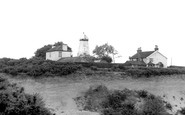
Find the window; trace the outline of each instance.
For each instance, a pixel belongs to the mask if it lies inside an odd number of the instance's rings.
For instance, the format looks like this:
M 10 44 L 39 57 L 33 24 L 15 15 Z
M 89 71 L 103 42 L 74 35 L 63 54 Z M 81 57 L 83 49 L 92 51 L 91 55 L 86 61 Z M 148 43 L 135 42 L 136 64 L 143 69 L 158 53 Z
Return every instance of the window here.
M 49 52 L 49 57 L 51 57 L 51 52 Z
M 59 52 L 59 57 L 62 57 L 62 51 Z

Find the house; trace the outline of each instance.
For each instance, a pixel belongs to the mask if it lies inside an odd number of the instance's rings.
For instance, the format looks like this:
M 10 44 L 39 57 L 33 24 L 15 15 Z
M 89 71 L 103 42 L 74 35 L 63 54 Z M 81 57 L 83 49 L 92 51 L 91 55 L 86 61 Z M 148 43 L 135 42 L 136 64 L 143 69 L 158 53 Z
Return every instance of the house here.
M 53 47 L 47 51 L 46 54 L 46 60 L 50 60 L 57 61 L 62 58 L 71 57 L 72 57 L 72 51 L 70 47 L 66 44 L 62 44 L 62 45 L 55 46 L 51 46 Z
M 157 45 L 156 45 L 153 51 L 142 51 L 140 46 L 140 48 L 138 48 L 137 53 L 130 57 L 129 56 L 129 61 L 125 62 L 125 65 L 130 66 L 139 66 L 154 67 L 162 67 L 166 68 L 167 66 L 167 57 L 166 57 L 162 54 L 159 52 L 159 49 Z

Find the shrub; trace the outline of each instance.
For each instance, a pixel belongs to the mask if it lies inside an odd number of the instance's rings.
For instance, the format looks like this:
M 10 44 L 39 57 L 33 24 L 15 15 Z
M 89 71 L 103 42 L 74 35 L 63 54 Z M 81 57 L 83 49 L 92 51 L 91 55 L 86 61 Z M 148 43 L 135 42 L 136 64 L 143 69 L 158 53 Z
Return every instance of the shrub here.
M 75 100 L 78 104 L 80 103 L 84 106 L 81 106 L 82 109 L 87 110 L 100 112 L 103 115 L 169 115 L 166 111 L 165 105 L 164 104 L 162 98 L 156 96 L 151 94 L 144 90 L 138 91 L 133 91 L 128 89 L 120 90 L 116 90 L 112 91 L 108 90 L 105 86 L 101 85 L 99 85 L 95 87 L 90 87 L 81 97 L 77 97 Z M 142 100 L 143 101 L 138 101 L 138 100 Z
M 167 109 L 172 110 L 172 105 L 170 103 L 166 103 L 166 107 Z
M 78 96 L 75 100 L 77 104 L 79 107 L 84 109 L 85 110 L 96 111 L 100 111 L 102 108 L 101 104 L 103 100 L 104 101 L 105 100 L 109 92 L 107 88 L 108 87 L 106 87 L 103 85 L 99 85 L 97 86 L 92 86 L 82 95 L 84 96 L 79 97 Z M 82 101 L 84 102 L 81 102 Z
M 165 107 L 163 102 L 161 98 L 159 97 L 153 96 L 155 95 L 150 94 L 146 99 L 145 97 L 145 101 L 143 109 L 143 115 L 164 115 L 162 114 L 166 113 Z
M 181 115 L 185 115 L 185 108 L 181 108 L 181 110 L 179 110 L 179 112 Z
M 107 61 L 105 62 L 110 63 L 112 62 L 112 58 L 109 56 L 104 56 L 100 59 L 103 61 Z
M 176 69 L 172 68 L 152 68 L 144 67 L 140 67 L 138 68 L 130 68 L 125 71 L 127 74 L 128 75 L 135 77 L 142 77 L 140 76 L 146 77 L 157 76 L 164 75 L 168 75 L 181 74 L 185 74 L 185 69 L 181 69 L 177 68 Z
M 68 63 L 55 62 L 46 60 L 44 60 L 40 58 L 35 57 L 28 60 L 23 58 L 19 59 L 21 60 L 6 59 L 0 60 L 0 65 L 2 62 L 3 67 L 1 69 L 0 67 L 0 71 L 15 76 L 19 74 L 27 74 L 27 75 L 36 77 L 46 75 L 44 74 L 48 75 L 48 73 L 49 73 L 56 76 L 56 75 L 59 76 L 71 74 L 76 72 L 76 71 L 81 69 L 81 65 L 80 64 Z
M 137 91 L 137 92 L 139 96 L 139 97 L 144 98 L 146 98 L 148 96 L 148 92 L 145 90 L 141 90 Z
M 10 84 L 7 80 L 3 80 L 0 76 L 1 81 L 0 95 L 0 115 L 52 115 L 50 111 L 46 108 L 45 107 L 44 103 L 41 97 L 37 94 L 31 95 L 24 93 L 24 88 L 17 87 L 16 84 Z M 3 87 L 5 88 L 2 88 Z
M 99 69 L 95 66 L 91 66 L 91 70 L 97 71 Z

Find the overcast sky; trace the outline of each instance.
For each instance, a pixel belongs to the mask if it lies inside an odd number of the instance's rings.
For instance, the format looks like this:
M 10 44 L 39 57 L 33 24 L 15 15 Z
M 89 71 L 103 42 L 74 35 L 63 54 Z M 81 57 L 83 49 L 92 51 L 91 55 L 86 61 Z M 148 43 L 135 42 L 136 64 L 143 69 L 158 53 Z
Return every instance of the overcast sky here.
M 125 62 L 129 57 L 136 53 L 137 47 L 142 47 L 143 52 L 153 50 L 155 45 L 159 45 L 159 51 L 168 58 L 168 65 L 171 65 L 171 58 L 173 65 L 180 65 L 185 66 L 185 18 L 185 0 L 0 0 L 0 58 L 4 57 L 15 58 L 20 58 L 24 57 L 28 58 L 32 57 L 37 49 L 48 44 L 54 44 L 55 42 L 62 41 L 70 46 L 73 51 L 73 56 L 77 55 L 79 44 L 79 40 L 83 35 L 83 31 L 88 37 L 91 54 L 96 45 L 101 45 L 105 43 L 108 43 L 114 46 L 122 57 L 115 60 L 118 62 Z

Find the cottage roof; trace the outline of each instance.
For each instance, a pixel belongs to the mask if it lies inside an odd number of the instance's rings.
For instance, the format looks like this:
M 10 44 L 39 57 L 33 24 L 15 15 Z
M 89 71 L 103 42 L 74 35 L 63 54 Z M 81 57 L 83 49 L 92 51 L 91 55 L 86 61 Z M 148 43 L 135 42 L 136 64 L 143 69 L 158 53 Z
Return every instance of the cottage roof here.
M 150 55 L 156 51 L 145 51 L 143 52 L 139 52 L 134 55 L 131 57 L 130 56 L 131 59 L 144 58 L 148 57 Z
M 63 46 L 61 45 L 57 46 L 56 46 L 48 50 L 47 52 L 60 51 L 66 51 L 64 50 L 63 50 Z M 72 52 L 72 50 L 68 45 L 67 48 L 67 52 Z

